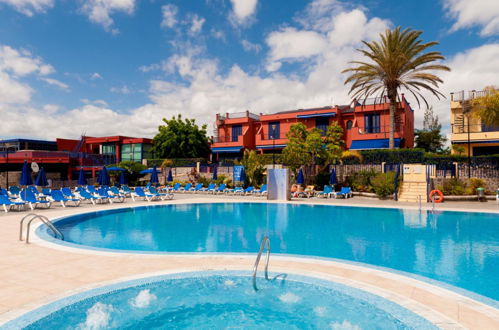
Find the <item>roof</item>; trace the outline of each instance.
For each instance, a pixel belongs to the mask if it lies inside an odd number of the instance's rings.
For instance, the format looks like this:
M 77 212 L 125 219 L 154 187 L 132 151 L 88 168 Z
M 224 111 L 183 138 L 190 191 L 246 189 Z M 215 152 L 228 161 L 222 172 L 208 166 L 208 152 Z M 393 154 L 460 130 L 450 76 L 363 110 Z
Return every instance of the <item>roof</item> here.
M 311 108 L 303 109 L 289 110 L 281 111 L 273 113 L 271 114 L 285 114 L 298 112 L 302 112 L 315 111 L 329 109 L 333 109 L 336 107 L 328 106 L 323 106 L 325 107 Z
M 16 139 L 12 139 L 0 140 L 0 143 L 8 143 L 19 142 L 38 143 L 51 144 L 55 145 L 57 143 L 54 141 L 43 140 L 29 139 L 18 138 Z

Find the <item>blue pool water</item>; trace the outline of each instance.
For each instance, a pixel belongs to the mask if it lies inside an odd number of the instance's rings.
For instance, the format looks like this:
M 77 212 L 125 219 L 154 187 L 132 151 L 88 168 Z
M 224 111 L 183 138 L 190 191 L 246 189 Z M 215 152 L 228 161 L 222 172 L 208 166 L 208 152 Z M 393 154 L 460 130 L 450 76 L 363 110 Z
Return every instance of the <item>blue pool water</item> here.
M 259 203 L 214 203 L 210 204 L 188 204 L 135 208 L 98 212 L 65 218 L 56 222 L 56 226 L 63 232 L 67 242 L 96 248 L 150 252 L 205 252 L 256 253 L 263 235 L 269 235 L 273 253 L 304 255 L 341 259 L 385 267 L 422 276 L 450 284 L 499 301 L 499 215 L 488 213 L 442 212 L 434 214 L 412 210 L 314 205 Z
M 297 329 L 437 329 L 426 320 L 404 308 L 380 297 L 339 284 L 301 276 L 291 275 L 286 278 L 268 282 L 259 277 L 260 290 L 256 292 L 252 289 L 251 278 L 235 272 L 220 273 L 214 272 L 204 272 L 204 274 L 194 273 L 169 275 L 132 281 L 93 290 L 58 301 L 31 312 L 5 326 L 5 329 L 119 329 Z

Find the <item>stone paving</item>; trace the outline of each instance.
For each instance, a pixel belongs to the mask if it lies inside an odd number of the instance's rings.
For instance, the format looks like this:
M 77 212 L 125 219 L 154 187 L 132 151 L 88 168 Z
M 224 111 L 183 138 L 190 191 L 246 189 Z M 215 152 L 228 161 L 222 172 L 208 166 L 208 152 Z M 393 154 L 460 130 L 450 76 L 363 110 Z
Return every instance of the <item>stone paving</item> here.
M 0 324 L 18 316 L 32 309 L 65 296 L 114 282 L 153 274 L 203 270 L 246 270 L 251 271 L 255 256 L 239 255 L 146 255 L 104 252 L 70 248 L 49 243 L 33 237 L 32 243 L 28 245 L 18 240 L 20 219 L 26 212 L 0 213 Z M 333 261 L 304 258 L 272 256 L 271 270 L 319 277 L 343 283 L 383 296 L 412 310 L 445 329 L 467 328 L 472 329 L 499 329 L 499 310 L 440 287 L 389 272 Z M 369 198 L 354 197 L 346 200 L 317 198 L 293 200 L 292 203 L 319 203 L 339 205 L 419 208 L 416 204 L 381 201 Z M 144 202 L 132 202 L 129 198 L 127 203 L 95 206 L 85 204 L 78 208 L 65 208 L 55 205 L 50 209 L 35 211 L 51 218 L 93 210 L 153 204 Z M 154 204 L 204 202 L 240 201 L 265 202 L 261 197 L 242 197 L 183 194 L 175 194 L 175 201 L 154 202 Z M 484 202 L 462 202 L 437 204 L 436 209 L 454 209 L 470 211 L 485 211 L 499 214 L 499 205 L 494 201 Z M 425 204 L 423 208 L 433 207 Z

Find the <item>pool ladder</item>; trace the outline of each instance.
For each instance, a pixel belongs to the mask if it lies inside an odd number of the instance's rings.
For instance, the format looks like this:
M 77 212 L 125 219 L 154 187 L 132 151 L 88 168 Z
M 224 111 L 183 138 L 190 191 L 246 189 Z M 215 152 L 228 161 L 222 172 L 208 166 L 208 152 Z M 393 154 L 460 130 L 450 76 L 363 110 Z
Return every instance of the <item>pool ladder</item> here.
M 26 219 L 28 219 L 27 227 L 26 232 L 26 244 L 30 243 L 29 242 L 30 227 L 32 222 L 37 219 L 41 220 L 48 228 L 52 230 L 53 234 L 56 239 L 59 235 L 62 240 L 64 240 L 64 236 L 52 223 L 48 218 L 42 215 L 37 214 L 33 213 L 29 213 L 22 218 L 20 222 L 20 227 L 19 240 L 23 242 L 23 224 Z
M 256 278 L 258 267 L 260 262 L 261 256 L 266 245 L 267 249 L 265 267 L 264 271 L 265 277 L 265 279 L 270 281 L 271 280 L 268 275 L 268 268 L 270 256 L 270 240 L 268 236 L 264 236 L 261 242 L 259 250 L 253 269 L 253 276 L 252 274 L 253 282 L 253 287 L 255 291 L 259 291 L 258 290 L 256 282 Z

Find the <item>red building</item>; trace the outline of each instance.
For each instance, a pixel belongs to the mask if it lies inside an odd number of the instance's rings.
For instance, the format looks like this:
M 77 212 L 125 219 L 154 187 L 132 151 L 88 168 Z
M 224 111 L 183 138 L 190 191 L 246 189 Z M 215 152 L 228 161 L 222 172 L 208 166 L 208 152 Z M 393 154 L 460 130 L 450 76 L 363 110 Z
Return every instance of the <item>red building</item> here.
M 147 138 L 136 138 L 123 136 L 91 137 L 84 136 L 79 140 L 63 139 L 59 138 L 54 141 L 20 139 L 0 140 L 0 173 L 19 171 L 24 160 L 30 163 L 36 162 L 49 173 L 59 173 L 62 180 L 71 180 L 77 178 L 78 172 L 82 167 L 88 177 L 95 177 L 97 172 L 105 165 L 113 164 L 128 160 L 142 163 L 143 159 L 152 158 L 151 150 L 152 146 L 152 140 Z
M 388 148 L 389 128 L 389 104 L 387 99 L 375 98 L 377 99 L 368 99 L 362 104 L 355 101 L 350 105 L 283 111 L 271 114 L 262 114 L 258 115 L 248 112 L 222 115 L 217 114 L 216 123 L 218 136 L 214 137 L 211 148 L 215 159 L 235 157 L 241 157 L 244 149 L 258 150 L 263 153 L 267 151 L 274 152 L 279 152 L 286 146 L 287 140 L 286 135 L 292 125 L 299 122 L 304 123 L 308 129 L 317 128 L 326 132 L 328 126 L 336 121 L 343 129 L 346 149 L 355 150 Z M 412 148 L 414 143 L 414 112 L 402 94 L 402 101 L 398 103 L 395 118 L 395 147 L 400 148 Z

